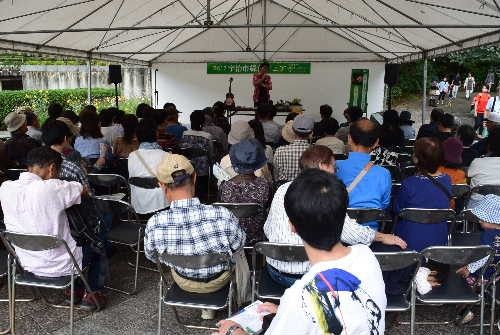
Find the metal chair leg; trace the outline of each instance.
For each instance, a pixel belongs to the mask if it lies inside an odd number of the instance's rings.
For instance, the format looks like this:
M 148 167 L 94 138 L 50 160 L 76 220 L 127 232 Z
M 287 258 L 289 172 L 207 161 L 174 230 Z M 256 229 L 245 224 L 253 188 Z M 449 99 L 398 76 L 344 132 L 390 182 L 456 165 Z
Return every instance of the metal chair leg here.
M 73 330 L 74 312 L 74 276 L 72 272 L 71 277 L 71 283 L 70 290 L 71 288 L 70 297 L 70 334 L 73 335 Z
M 490 335 L 493 335 L 494 331 L 495 321 L 496 293 L 496 282 L 493 277 L 492 292 L 491 291 L 492 296 L 491 309 L 490 322 Z
M 481 278 L 481 293 L 480 312 L 480 335 L 483 335 L 484 329 L 484 310 L 485 306 L 484 293 L 484 279 L 482 275 L 481 274 L 480 280 Z
M 416 286 L 414 281 L 412 281 L 411 288 L 411 295 L 410 299 L 411 303 L 411 307 L 410 314 L 411 312 L 410 319 L 410 334 L 413 335 L 414 335 L 415 321 L 416 298 Z
M 15 264 L 11 264 L 11 291 L 10 312 L 10 325 L 11 335 L 15 335 L 15 301 L 16 303 L 15 296 L 15 273 L 16 271 Z
M 158 322 L 157 335 L 161 335 L 162 308 L 163 301 L 162 303 L 163 293 L 163 283 L 162 279 L 160 279 L 159 286 L 159 293 L 158 312 Z

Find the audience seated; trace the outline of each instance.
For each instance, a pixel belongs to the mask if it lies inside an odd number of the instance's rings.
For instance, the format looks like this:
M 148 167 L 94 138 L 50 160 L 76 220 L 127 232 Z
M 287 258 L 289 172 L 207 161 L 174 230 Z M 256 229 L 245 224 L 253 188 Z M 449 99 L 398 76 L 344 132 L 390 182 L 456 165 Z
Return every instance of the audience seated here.
M 461 141 L 463 146 L 462 157 L 462 166 L 468 167 L 474 159 L 480 157 L 480 155 L 478 151 L 471 147 L 474 141 L 475 133 L 473 127 L 467 125 L 463 125 L 458 128 L 457 132 L 457 136 Z
M 222 129 L 227 136 L 231 130 L 231 126 L 228 119 L 225 115 L 225 105 L 222 101 L 218 101 L 212 106 L 213 118 L 214 124 Z
M 171 134 L 167 131 L 168 121 L 167 123 L 169 112 L 164 109 L 155 109 L 155 119 L 157 126 L 157 142 L 164 150 L 168 151 L 178 146 L 178 141 L 175 136 L 176 135 Z
M 279 306 L 269 303 L 262 305 L 259 310 L 276 314 L 265 333 L 270 335 L 293 334 L 339 334 L 343 333 L 358 334 L 383 334 L 385 330 L 385 317 L 386 299 L 382 274 L 378 261 L 368 247 L 361 245 L 345 247 L 341 242 L 348 195 L 343 185 L 331 174 L 311 168 L 302 174 L 289 186 L 284 203 L 291 228 L 304 242 L 305 249 L 312 266 L 294 285 L 285 291 Z M 219 323 L 219 335 L 231 334 L 240 335 L 248 334 L 236 323 L 226 320 Z
M 30 137 L 26 134 L 28 130 L 25 115 L 15 112 L 11 112 L 6 116 L 4 120 L 7 130 L 11 134 L 11 138 L 6 141 L 5 146 L 8 162 L 9 160 L 9 167 L 14 168 L 22 168 L 26 167 L 26 158 L 29 151 L 40 146 L 40 142 Z
M 170 204 L 170 209 L 162 211 L 156 214 L 149 220 L 145 231 L 144 246 L 146 257 L 155 263 L 160 253 L 165 253 L 177 255 L 201 255 L 213 253 L 232 253 L 242 248 L 245 243 L 245 233 L 239 224 L 237 218 L 226 208 L 201 204 L 199 199 L 195 195 L 196 172 L 188 159 L 180 155 L 170 155 L 163 159 L 157 169 L 157 177 L 163 191 Z M 207 293 L 216 292 L 228 284 L 231 274 L 223 263 L 209 268 L 194 269 L 180 268 L 171 268 L 172 278 L 182 290 L 195 293 Z M 203 318 L 212 319 L 215 313 L 211 311 L 205 310 L 201 313 Z
M 454 136 L 455 120 L 453 115 L 448 113 L 444 113 L 441 117 L 438 122 L 437 128 L 438 130 L 435 136 L 437 138 L 442 142 L 448 138 Z
M 207 108 L 203 111 L 204 115 L 204 121 L 202 130 L 212 135 L 213 138 L 218 145 L 217 146 L 218 149 L 216 155 L 220 158 L 228 152 L 228 147 L 227 136 L 223 129 L 215 125 L 212 110 L 211 108 Z
M 322 129 L 323 127 L 323 133 L 324 137 L 318 139 L 316 142 L 317 145 L 322 145 L 328 147 L 335 154 L 346 154 L 346 148 L 343 142 L 335 136 L 339 128 L 338 122 L 334 119 L 330 119 L 323 122 Z
M 36 148 L 29 152 L 27 159 L 28 172 L 22 173 L 17 181 L 6 181 L 0 187 L 0 200 L 5 219 L 6 229 L 14 232 L 30 234 L 55 235 L 65 240 L 80 266 L 89 267 L 88 280 L 92 292 L 84 292 L 83 288 L 77 289 L 75 299 L 78 303 L 81 299 L 81 309 L 94 310 L 98 307 L 103 307 L 105 302 L 104 297 L 101 292 L 103 288 L 103 279 L 100 275 L 100 265 L 96 263 L 95 251 L 88 245 L 78 246 L 71 234 L 68 220 L 65 210 L 72 206 L 81 202 L 81 197 L 86 194 L 86 190 L 79 182 L 57 180 L 63 159 L 59 153 L 47 147 Z M 30 251 L 16 248 L 16 252 L 25 271 L 35 276 L 55 278 L 69 275 L 74 272 L 72 261 L 62 245 L 57 248 L 46 251 Z
M 117 138 L 123 137 L 124 133 L 124 128 L 119 124 L 113 122 L 118 111 L 116 108 L 109 108 L 100 111 L 99 116 L 100 129 L 103 136 L 107 143 L 111 145 L 115 142 Z
M 241 218 L 239 222 L 246 232 L 246 245 L 251 246 L 260 241 L 264 241 L 263 225 L 265 220 L 264 215 L 269 202 L 271 190 L 269 181 L 262 177 L 257 177 L 256 172 L 267 165 L 267 160 L 262 146 L 256 139 L 247 139 L 231 146 L 229 154 L 232 166 L 237 175 L 226 181 L 221 184 L 219 189 L 220 197 L 220 201 L 224 202 L 239 203 L 256 203 L 260 205 L 261 210 L 256 216 L 249 218 Z
M 73 123 L 74 126 L 77 126 L 79 122 L 80 122 L 79 117 L 73 110 L 68 110 L 70 109 L 66 110 L 60 116 L 69 120 Z
M 273 119 L 276 114 L 276 109 L 273 105 L 269 104 L 259 104 L 257 108 L 256 114 L 256 118 L 262 125 L 265 139 L 266 143 L 274 147 L 280 142 L 281 134 L 281 126 L 273 120 Z
M 113 153 L 116 157 L 123 158 L 128 158 L 129 154 L 133 151 L 137 150 L 139 146 L 139 142 L 136 135 L 136 131 L 138 126 L 138 121 L 136 116 L 131 114 L 126 114 L 122 119 L 121 123 L 124 131 L 122 137 L 118 137 L 113 144 Z
M 174 104 L 174 107 L 170 107 L 165 111 L 167 111 L 165 131 L 166 133 L 174 136 L 177 142 L 181 141 L 183 136 L 183 134 L 187 129 L 186 127 L 179 123 L 179 113 L 176 109 Z
M 136 132 L 138 142 L 140 143 L 138 149 L 130 153 L 128 160 L 128 168 L 129 178 L 157 178 L 156 171 L 157 167 L 161 161 L 168 158 L 169 154 L 163 150 L 156 142 L 156 124 L 154 120 L 149 118 L 143 118 L 139 123 Z M 151 214 L 168 207 L 168 203 L 161 188 L 144 188 L 131 183 L 130 187 L 131 191 L 131 204 L 137 213 L 145 215 Z
M 39 118 L 38 117 L 30 107 L 22 107 L 17 110 L 18 113 L 22 113 L 25 114 L 26 118 L 26 122 L 28 131 L 26 133 L 28 136 L 40 142 L 41 140 L 41 134 Z
M 75 149 L 81 154 L 83 158 L 87 160 L 88 164 L 98 170 L 104 168 L 111 155 L 110 143 L 104 138 L 99 125 L 99 117 L 96 111 L 91 108 L 86 108 L 80 114 L 80 119 L 81 123 L 80 136 L 77 137 L 75 141 Z
M 50 103 L 47 109 L 48 117 L 45 122 L 49 122 L 47 121 L 58 119 L 56 118 L 61 117 L 64 110 L 61 104 L 60 103 L 52 102 L 54 103 Z
M 321 121 L 315 123 L 313 133 L 313 137 L 317 139 L 321 138 L 326 136 L 326 127 L 335 128 L 335 133 L 339 129 L 339 125 L 336 119 L 331 117 L 333 110 L 330 105 L 320 105 L 320 111 Z
M 486 127 L 488 131 L 488 134 L 492 132 L 495 128 L 499 128 L 500 126 L 500 113 L 489 113 L 488 116 L 487 120 L 485 121 Z M 480 155 L 486 155 L 488 150 L 487 145 L 487 141 L 488 136 L 482 138 L 472 145 L 472 148 L 477 151 L 478 151 Z
M 371 158 L 370 153 L 377 144 L 379 135 L 379 129 L 377 124 L 367 119 L 363 119 L 351 124 L 348 140 L 351 151 L 347 160 L 337 161 L 338 170 L 337 176 L 346 186 L 349 191 L 349 207 L 354 208 L 373 208 L 385 210 L 389 206 L 390 202 L 392 183 L 390 171 L 382 167 L 374 165 L 370 160 Z M 378 231 L 379 222 L 371 222 L 364 224 Z
M 471 188 L 480 185 L 500 185 L 500 127 L 495 127 L 490 133 L 487 139 L 487 153 L 485 157 L 474 159 L 468 169 L 467 174 L 470 179 Z M 482 197 L 480 194 L 473 194 L 468 204 L 468 208 L 473 208 Z
M 416 135 L 415 129 L 413 126 L 414 122 L 415 121 L 411 120 L 412 116 L 410 111 L 404 110 L 400 113 L 399 117 L 400 123 L 400 128 L 403 132 L 404 138 L 406 140 L 415 139 Z
M 136 116 L 138 119 L 139 120 L 143 118 L 153 118 L 154 116 L 154 109 L 149 105 L 145 103 L 140 103 L 136 108 Z M 165 107 L 164 105 L 164 109 L 166 109 Z
M 463 164 L 462 157 L 463 149 L 462 142 L 456 137 L 450 137 L 442 143 L 444 158 L 444 164 L 437 169 L 441 173 L 446 174 L 450 176 L 453 184 L 462 184 L 466 183 L 466 177 L 465 172 L 462 168 Z
M 420 127 L 417 135 L 417 139 L 424 137 L 434 137 L 437 135 L 438 131 L 438 123 L 441 118 L 444 114 L 443 110 L 439 108 L 433 108 L 430 115 L 430 122 L 429 124 L 425 124 Z
M 273 162 L 274 172 L 274 180 L 277 182 L 286 181 L 290 181 L 296 178 L 300 172 L 299 160 L 303 152 L 309 148 L 309 140 L 310 140 L 314 125 L 314 121 L 311 117 L 303 115 L 299 115 L 292 121 L 292 131 L 296 138 L 288 145 L 280 147 L 276 149 Z
M 287 182 L 279 187 L 274 196 L 266 222 L 264 226 L 264 232 L 267 238 L 270 242 L 294 244 L 302 245 L 302 239 L 290 229 L 289 219 L 285 211 L 284 204 L 285 195 L 292 182 Z M 342 241 L 348 244 L 354 245 L 359 243 L 369 245 L 376 241 L 380 242 L 387 245 L 395 245 L 404 249 L 406 246 L 405 242 L 393 235 L 379 233 L 370 228 L 358 224 L 346 215 L 342 233 Z M 271 278 L 282 286 L 289 287 L 306 272 L 309 266 L 308 262 L 302 263 L 283 262 L 267 259 L 268 264 L 267 268 Z M 302 171 L 309 169 L 320 169 L 330 173 L 335 174 L 335 160 L 332 151 L 325 146 L 315 145 L 306 150 L 302 155 L 300 159 L 300 167 Z
M 404 134 L 400 127 L 399 117 L 397 111 L 393 110 L 388 110 L 383 113 L 383 122 L 379 129 L 379 137 L 378 146 L 371 151 L 372 159 L 375 165 L 382 165 L 399 166 L 399 155 L 396 149 L 404 145 Z
M 348 140 L 349 128 L 350 124 L 351 124 L 357 121 L 363 117 L 363 110 L 360 108 L 355 106 L 353 107 L 349 107 L 345 110 L 344 111 L 344 116 L 348 122 L 340 124 L 340 127 L 336 134 L 337 139 L 338 138 L 346 144 L 348 144 Z
M 415 145 L 414 160 L 417 170 L 417 174 L 402 181 L 402 185 L 397 197 L 395 206 L 397 213 L 405 208 L 446 209 L 450 208 L 451 190 L 451 178 L 446 174 L 441 173 L 438 169 L 443 163 L 444 157 L 442 145 L 437 138 L 421 138 L 416 141 Z M 412 250 L 420 251 L 430 246 L 442 246 L 447 245 L 448 226 L 447 222 L 429 224 L 403 220 L 401 220 L 396 227 L 396 234 L 405 240 L 408 244 L 408 248 Z
M 196 171 L 197 177 L 206 177 L 209 173 L 209 161 L 214 160 L 214 150 L 212 141 L 214 140 L 213 136 L 209 133 L 202 130 L 205 120 L 204 113 L 200 110 L 196 110 L 190 115 L 191 129 L 184 132 L 183 137 L 183 145 L 187 147 L 199 148 L 208 151 L 208 157 L 206 156 L 190 158 L 194 163 Z

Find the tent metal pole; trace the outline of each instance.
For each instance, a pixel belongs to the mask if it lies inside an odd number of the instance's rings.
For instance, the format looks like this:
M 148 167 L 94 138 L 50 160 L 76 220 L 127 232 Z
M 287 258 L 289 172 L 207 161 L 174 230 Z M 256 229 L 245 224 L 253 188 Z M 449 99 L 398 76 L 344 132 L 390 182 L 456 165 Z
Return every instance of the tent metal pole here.
M 88 86 L 88 90 L 87 94 L 88 96 L 87 100 L 89 105 L 91 105 L 93 101 L 92 92 L 92 57 L 91 53 L 89 53 L 87 61 L 87 69 L 88 83 L 87 88 Z
M 263 6 L 263 14 L 262 18 L 263 32 L 263 60 L 265 61 L 267 57 L 266 53 L 267 39 L 267 30 L 265 26 L 267 22 L 267 0 L 263 0 L 262 4 Z
M 427 54 L 425 51 L 423 54 L 423 71 L 422 92 L 422 114 L 421 118 L 422 124 L 423 126 L 425 119 L 425 111 L 427 96 L 427 83 L 428 65 L 428 61 Z

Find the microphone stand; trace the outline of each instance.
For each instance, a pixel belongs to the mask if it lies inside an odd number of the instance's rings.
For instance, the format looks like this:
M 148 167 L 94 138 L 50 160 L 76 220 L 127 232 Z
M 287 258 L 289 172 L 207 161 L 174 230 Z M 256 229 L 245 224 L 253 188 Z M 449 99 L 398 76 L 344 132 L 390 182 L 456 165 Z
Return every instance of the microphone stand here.
M 155 104 L 155 108 L 158 108 L 158 97 L 159 93 L 157 89 L 157 75 L 158 69 L 155 69 L 154 78 L 154 88 Z

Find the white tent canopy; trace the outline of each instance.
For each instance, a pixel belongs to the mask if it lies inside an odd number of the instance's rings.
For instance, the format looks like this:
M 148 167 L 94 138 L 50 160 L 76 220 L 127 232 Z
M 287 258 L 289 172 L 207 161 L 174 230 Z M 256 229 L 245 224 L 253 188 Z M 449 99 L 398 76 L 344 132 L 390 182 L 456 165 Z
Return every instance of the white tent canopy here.
M 301 60 L 335 62 L 368 61 L 372 62 L 405 61 L 487 44 L 500 43 L 500 0 L 239 0 L 11 0 L 2 0 L 0 4 L 0 50 L 8 51 L 51 54 L 149 65 L 153 63 L 222 61 L 227 60 Z

